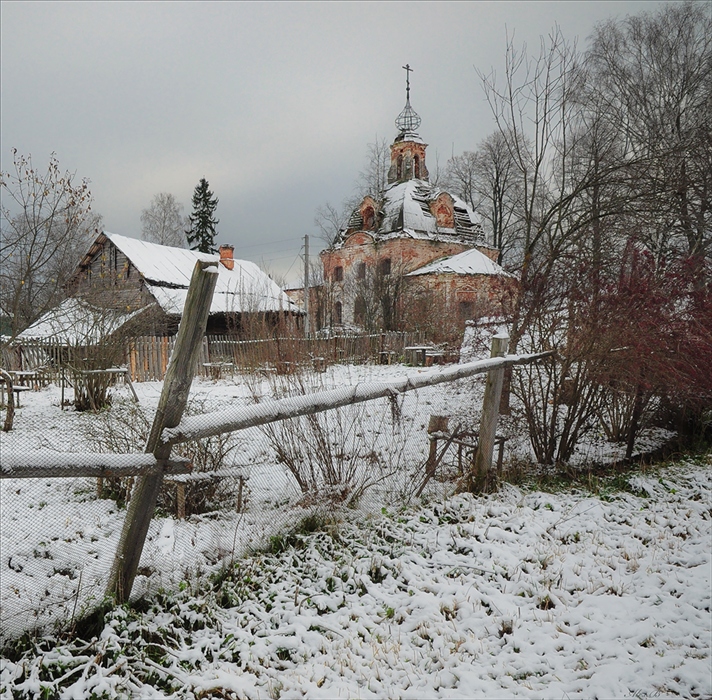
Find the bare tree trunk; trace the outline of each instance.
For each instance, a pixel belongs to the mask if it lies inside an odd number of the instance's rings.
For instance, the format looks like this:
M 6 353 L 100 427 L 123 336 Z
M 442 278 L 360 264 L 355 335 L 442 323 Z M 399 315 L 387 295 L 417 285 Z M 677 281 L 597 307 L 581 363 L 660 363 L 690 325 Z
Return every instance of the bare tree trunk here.
M 643 392 L 639 383 L 636 387 L 636 392 L 634 406 L 629 431 L 627 438 L 626 459 L 630 459 L 632 457 L 635 440 L 637 434 L 643 407 Z

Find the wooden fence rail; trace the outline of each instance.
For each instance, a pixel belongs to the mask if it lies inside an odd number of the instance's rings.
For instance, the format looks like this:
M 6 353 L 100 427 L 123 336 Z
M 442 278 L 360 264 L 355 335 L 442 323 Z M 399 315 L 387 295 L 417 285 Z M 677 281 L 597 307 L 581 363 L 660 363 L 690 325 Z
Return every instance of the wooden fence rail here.
M 15 454 L 5 451 L 0 462 L 0 479 L 64 477 L 94 477 L 98 478 L 136 476 L 156 473 L 167 474 L 186 474 L 191 472 L 193 466 L 188 458 L 176 457 L 169 460 L 157 460 L 152 454 L 134 453 L 111 454 L 90 452 L 74 453 L 50 453 L 44 451 L 26 452 Z
M 484 373 L 498 372 L 509 366 L 528 364 L 551 356 L 553 351 L 517 356 L 498 356 L 430 372 L 407 376 L 392 382 L 368 382 L 336 389 L 264 402 L 255 405 L 234 407 L 196 416 L 185 417 L 177 426 L 163 430 L 162 439 L 165 444 L 177 444 L 297 417 L 314 414 L 349 405 L 449 382 Z M 496 402 L 491 398 L 492 405 L 498 405 L 499 395 Z M 495 423 L 497 412 L 493 407 Z

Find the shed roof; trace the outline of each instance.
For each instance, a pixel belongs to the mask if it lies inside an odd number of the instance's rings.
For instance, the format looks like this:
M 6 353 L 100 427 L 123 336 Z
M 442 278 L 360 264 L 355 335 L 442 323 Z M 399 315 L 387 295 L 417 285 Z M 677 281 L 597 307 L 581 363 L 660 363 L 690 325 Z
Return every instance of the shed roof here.
M 130 313 L 125 313 L 110 309 L 100 309 L 79 298 L 67 298 L 59 305 L 46 313 L 17 336 L 15 342 L 23 340 L 54 338 L 69 345 L 93 345 L 110 336 L 131 319 L 144 311 L 145 307 Z

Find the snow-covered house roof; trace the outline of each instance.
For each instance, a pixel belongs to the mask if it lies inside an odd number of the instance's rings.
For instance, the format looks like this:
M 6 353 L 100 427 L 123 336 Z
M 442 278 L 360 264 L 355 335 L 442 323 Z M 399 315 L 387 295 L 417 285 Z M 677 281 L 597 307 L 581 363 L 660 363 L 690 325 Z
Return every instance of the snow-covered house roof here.
M 100 309 L 79 298 L 68 298 L 57 307 L 49 311 L 23 331 L 16 337 L 15 341 L 44 339 L 53 338 L 70 345 L 93 345 L 110 336 L 130 320 L 142 312 L 145 308 L 128 313 L 124 313 L 109 309 Z
M 475 245 L 484 242 L 484 233 L 480 217 L 461 199 L 435 186 L 425 179 L 411 179 L 403 182 L 395 182 L 385 190 L 379 219 L 380 223 L 374 234 L 377 238 L 388 238 L 402 236 L 422 239 L 456 241 L 471 245 Z M 431 210 L 431 204 L 443 194 L 447 194 L 452 200 L 453 214 L 453 226 L 446 227 L 439 223 Z M 363 222 L 360 209 L 356 209 L 341 236 L 341 244 L 351 231 L 362 230 Z
M 480 275 L 493 275 L 515 277 L 477 249 L 473 248 L 458 254 L 441 258 L 411 272 L 406 276 L 414 276 L 428 274 Z
M 105 232 L 103 235 L 121 251 L 142 276 L 148 290 L 167 314 L 172 315 L 182 314 L 192 274 L 197 260 L 219 262 L 219 254 L 209 254 L 161 245 L 112 233 Z M 298 308 L 274 281 L 254 263 L 234 258 L 232 270 L 222 264 L 218 264 L 219 275 L 210 310 L 210 314 L 225 313 L 284 311 L 299 313 Z M 100 236 L 95 245 L 103 242 Z M 86 256 L 91 257 L 92 249 Z

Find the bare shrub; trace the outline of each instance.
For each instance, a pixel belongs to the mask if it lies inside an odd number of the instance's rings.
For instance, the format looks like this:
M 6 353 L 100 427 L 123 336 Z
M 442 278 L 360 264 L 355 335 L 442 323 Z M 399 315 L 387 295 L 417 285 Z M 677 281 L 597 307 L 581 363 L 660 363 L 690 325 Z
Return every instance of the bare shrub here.
M 185 480 L 185 504 L 186 514 L 201 513 L 213 510 L 233 500 L 229 481 L 219 472 L 226 466 L 231 455 L 239 444 L 234 435 L 227 434 L 203 439 L 177 445 L 174 449 L 176 454 L 190 459 L 193 465 L 192 477 Z M 150 431 L 152 419 L 143 407 L 130 400 L 117 398 L 111 407 L 98 413 L 95 420 L 89 421 L 84 426 L 85 434 L 100 452 L 125 453 L 142 451 L 145 447 Z M 121 505 L 129 499 L 133 481 L 132 477 L 103 479 L 100 496 L 115 500 Z M 176 508 L 176 490 L 173 484 L 166 482 L 159 495 L 158 506 L 168 512 L 174 512 Z M 205 413 L 204 401 L 192 399 L 186 410 L 186 415 Z
M 406 441 L 402 433 L 407 427 L 403 419 L 398 397 L 390 398 L 390 408 L 384 408 L 382 403 L 359 404 L 269 424 L 261 428 L 276 456 L 277 460 L 295 480 L 307 504 L 325 500 L 336 503 L 351 504 L 359 500 L 367 489 L 384 481 L 403 469 Z M 301 373 L 270 378 L 271 397 L 302 395 L 315 391 L 314 384 L 322 384 L 321 374 Z M 256 401 L 261 397 L 253 390 Z
M 648 425 L 654 411 L 659 402 L 652 395 L 639 396 L 635 386 L 628 386 L 613 383 L 604 389 L 604 396 L 598 416 L 601 428 L 610 442 L 622 442 L 626 441 L 633 427 L 633 421 L 636 408 L 636 400 L 641 404 L 641 416 L 637 428 L 638 432 Z

